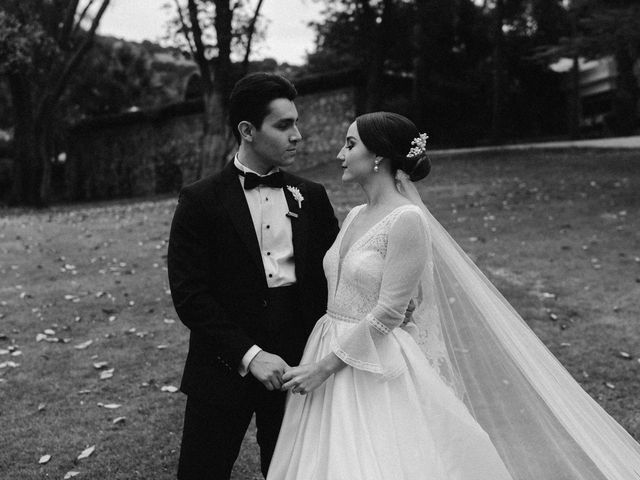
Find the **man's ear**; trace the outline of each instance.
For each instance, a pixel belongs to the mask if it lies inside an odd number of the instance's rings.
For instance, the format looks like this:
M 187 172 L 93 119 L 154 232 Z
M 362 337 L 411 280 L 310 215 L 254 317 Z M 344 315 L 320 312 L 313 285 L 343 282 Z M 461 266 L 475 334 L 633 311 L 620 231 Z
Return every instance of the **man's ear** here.
M 254 127 L 250 122 L 246 121 L 241 121 L 238 125 L 238 130 L 242 139 L 248 142 L 252 142 L 254 135 L 255 131 Z

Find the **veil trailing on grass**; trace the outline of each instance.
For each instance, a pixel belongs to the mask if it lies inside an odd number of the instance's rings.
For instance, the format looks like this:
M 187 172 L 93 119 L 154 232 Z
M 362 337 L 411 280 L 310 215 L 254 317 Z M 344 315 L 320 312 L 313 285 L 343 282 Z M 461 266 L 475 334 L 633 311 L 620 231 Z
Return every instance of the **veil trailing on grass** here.
M 418 341 L 427 357 L 443 378 L 466 404 L 474 417 L 488 434 L 514 480 L 625 480 L 640 479 L 640 445 L 586 393 L 425 207 L 416 189 L 403 172 L 398 172 L 398 190 L 422 209 L 426 218 L 431 242 L 432 258 L 425 270 L 416 309 L 412 317 L 419 331 Z

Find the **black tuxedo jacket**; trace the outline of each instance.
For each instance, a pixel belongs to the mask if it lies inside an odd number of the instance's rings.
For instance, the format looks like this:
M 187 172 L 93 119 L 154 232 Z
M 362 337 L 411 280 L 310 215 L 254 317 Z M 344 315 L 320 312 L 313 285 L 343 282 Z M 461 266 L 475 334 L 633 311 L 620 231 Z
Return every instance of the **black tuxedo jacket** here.
M 207 398 L 233 401 L 233 390 L 242 389 L 248 380 L 238 374 L 241 358 L 254 343 L 264 348 L 270 333 L 263 317 L 268 305 L 268 288 L 258 243 L 246 199 L 232 161 L 220 172 L 183 188 L 171 227 L 168 255 L 168 271 L 172 297 L 179 318 L 190 330 L 189 350 L 180 389 L 189 395 L 198 394 Z M 298 218 L 291 218 L 296 277 L 300 303 L 303 307 L 300 323 L 307 334 L 326 310 L 327 290 L 322 264 L 324 255 L 335 239 L 338 231 L 338 224 L 324 186 L 284 172 L 284 184 L 297 187 L 304 198 L 300 207 L 286 187 L 283 189 L 290 211 L 296 214 Z M 297 347 L 301 353 L 305 342 Z

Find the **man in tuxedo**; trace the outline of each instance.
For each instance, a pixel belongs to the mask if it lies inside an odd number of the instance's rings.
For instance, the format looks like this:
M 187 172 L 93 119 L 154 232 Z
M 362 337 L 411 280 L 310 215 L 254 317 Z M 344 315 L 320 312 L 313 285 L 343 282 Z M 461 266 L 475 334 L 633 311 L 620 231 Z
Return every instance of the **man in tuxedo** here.
M 281 390 L 283 374 L 288 365 L 298 365 L 308 335 L 316 321 L 326 311 L 327 289 L 322 264 L 323 257 L 337 235 L 338 224 L 324 186 L 280 170 L 293 164 L 301 136 L 297 126 L 296 89 L 286 78 L 274 74 L 258 73 L 244 77 L 235 85 L 229 100 L 230 123 L 239 145 L 235 158 L 220 172 L 183 188 L 171 227 L 168 256 L 168 270 L 173 302 L 180 319 L 190 330 L 189 348 L 181 385 L 187 399 L 178 473 L 178 479 L 228 479 L 250 420 L 255 412 L 262 473 L 266 476 L 284 412 L 285 393 Z

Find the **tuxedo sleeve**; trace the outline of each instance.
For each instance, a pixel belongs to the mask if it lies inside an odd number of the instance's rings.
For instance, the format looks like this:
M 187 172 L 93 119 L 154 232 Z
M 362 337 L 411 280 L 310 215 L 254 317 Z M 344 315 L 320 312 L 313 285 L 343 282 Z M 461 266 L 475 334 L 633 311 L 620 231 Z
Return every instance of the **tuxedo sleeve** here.
M 208 336 L 221 362 L 225 364 L 230 370 L 237 371 L 243 357 L 255 342 L 245 334 L 241 327 L 231 320 L 211 291 L 210 280 L 217 273 L 210 270 L 207 266 L 211 264 L 209 257 L 212 253 L 215 232 L 207 226 L 206 217 L 199 201 L 183 189 L 171 226 L 168 251 L 168 275 L 173 303 L 180 320 L 191 330 Z

